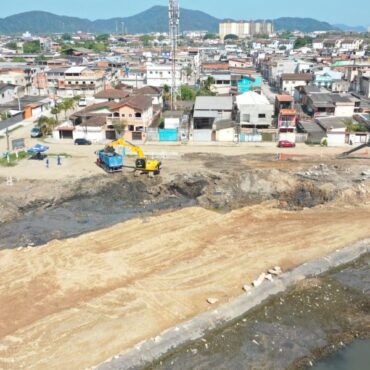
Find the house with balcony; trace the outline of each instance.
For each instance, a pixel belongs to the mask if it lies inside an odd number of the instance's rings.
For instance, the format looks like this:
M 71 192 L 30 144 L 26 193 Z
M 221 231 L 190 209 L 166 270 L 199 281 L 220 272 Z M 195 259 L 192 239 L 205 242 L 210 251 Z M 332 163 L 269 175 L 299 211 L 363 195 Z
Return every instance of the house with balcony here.
M 123 100 L 117 103 L 115 103 L 109 106 L 110 115 L 107 119 L 108 125 L 121 125 L 123 129 L 123 135 L 126 140 L 145 140 L 146 136 L 146 129 L 151 126 L 156 117 L 153 112 L 152 98 L 142 95 L 136 95 Z
M 78 95 L 88 97 L 92 97 L 97 93 L 105 89 L 105 85 L 107 81 L 107 77 L 104 69 L 96 70 L 92 70 L 85 66 L 73 66 L 64 71 L 64 78 L 58 80 L 58 95 L 62 97 L 70 97 Z
M 279 140 L 287 140 L 291 142 L 295 143 L 296 139 L 296 134 L 297 118 L 296 111 L 293 109 L 281 109 L 279 113 L 278 120 L 278 128 Z

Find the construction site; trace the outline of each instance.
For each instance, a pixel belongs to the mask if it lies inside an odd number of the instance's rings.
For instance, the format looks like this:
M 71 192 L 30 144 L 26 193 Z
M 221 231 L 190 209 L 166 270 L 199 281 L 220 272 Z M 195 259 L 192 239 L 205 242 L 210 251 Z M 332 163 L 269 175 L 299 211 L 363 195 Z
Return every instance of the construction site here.
M 0 279 L 0 369 L 79 369 L 96 367 L 175 326 L 188 321 L 200 314 L 228 304 L 246 292 L 242 290 L 271 267 L 279 266 L 283 272 L 370 237 L 368 222 L 370 214 L 370 175 L 367 147 L 342 158 L 340 149 L 324 148 L 318 156 L 317 149 L 304 146 L 279 152 L 271 146 L 178 146 L 158 147 L 147 145 L 143 149 L 161 162 L 160 174 L 151 176 L 145 171 L 136 172 L 136 156 L 126 158 L 126 165 L 120 173 L 107 173 L 95 163 L 94 148 L 57 147 L 51 150 L 69 152 L 60 168 L 53 164 L 49 169 L 37 162 L 32 169 L 24 160 L 14 167 L 1 168 L 0 202 L 1 214 L 0 264 L 2 273 Z

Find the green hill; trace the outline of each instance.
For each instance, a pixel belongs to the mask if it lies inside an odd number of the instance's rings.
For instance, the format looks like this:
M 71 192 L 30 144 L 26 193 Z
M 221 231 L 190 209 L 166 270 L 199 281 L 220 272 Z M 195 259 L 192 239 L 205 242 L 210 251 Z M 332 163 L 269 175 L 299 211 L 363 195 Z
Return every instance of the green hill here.
M 61 16 L 46 12 L 40 11 L 34 11 L 22 13 L 0 19 L 0 33 L 11 34 L 18 34 L 28 31 L 35 34 L 50 33 L 58 33 L 82 31 L 96 33 L 108 33 L 115 32 L 116 28 L 121 29 L 123 22 L 129 33 L 167 32 L 168 28 L 168 9 L 164 6 L 155 6 L 143 12 L 129 17 L 119 17 L 106 20 L 97 20 L 93 21 L 75 17 Z M 212 32 L 218 32 L 220 20 L 203 12 L 194 10 L 181 9 L 180 29 L 183 31 L 202 30 Z M 306 32 L 335 30 L 337 28 L 327 23 L 308 18 L 279 18 L 274 21 L 276 30 L 287 30 L 289 31 L 298 30 Z

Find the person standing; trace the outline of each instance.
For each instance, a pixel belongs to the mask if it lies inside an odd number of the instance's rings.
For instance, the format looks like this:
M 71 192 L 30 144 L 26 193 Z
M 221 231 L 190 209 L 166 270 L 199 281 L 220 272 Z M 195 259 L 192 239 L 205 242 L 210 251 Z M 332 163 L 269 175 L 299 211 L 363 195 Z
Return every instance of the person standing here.
M 45 162 L 46 164 L 46 168 L 49 168 L 49 160 L 47 157 Z
M 57 157 L 57 165 L 60 166 L 62 165 L 61 158 L 59 154 Z

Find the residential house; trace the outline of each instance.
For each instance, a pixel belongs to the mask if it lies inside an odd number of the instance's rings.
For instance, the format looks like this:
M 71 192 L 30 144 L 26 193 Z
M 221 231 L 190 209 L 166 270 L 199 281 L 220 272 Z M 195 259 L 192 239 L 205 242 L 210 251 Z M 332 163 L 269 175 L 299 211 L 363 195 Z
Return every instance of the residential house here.
M 112 102 L 110 101 L 117 102 L 118 102 L 129 97 L 131 93 L 125 90 L 115 89 L 106 89 L 94 95 L 95 101 L 95 103 Z
M 234 104 L 233 97 L 229 96 L 225 97 L 221 96 L 201 96 L 196 98 L 193 115 L 192 128 L 192 137 L 194 141 L 210 141 L 214 138 L 213 134 L 214 130 L 214 125 L 217 121 L 226 120 L 235 120 L 236 112 Z
M 283 94 L 281 95 L 277 95 L 275 99 L 275 116 L 278 116 L 280 112 L 281 109 L 293 109 L 294 103 L 294 97 L 288 94 Z
M 155 118 L 153 111 L 152 98 L 142 95 L 135 95 L 112 105 L 108 108 L 111 113 L 107 123 L 113 124 L 121 123 L 124 127 L 124 137 L 129 140 L 145 140 L 145 132 L 147 128 L 151 126 Z
M 296 142 L 296 128 L 297 118 L 296 111 L 293 109 L 281 109 L 279 113 L 278 120 L 278 127 L 279 141 L 282 140 L 287 140 L 294 143 Z
M 246 93 L 236 96 L 236 104 L 238 108 L 239 112 L 238 117 L 238 122 L 242 128 L 267 128 L 271 126 L 272 122 L 273 112 L 274 108 L 273 106 L 264 95 L 251 91 L 246 92 Z
M 292 95 L 293 97 L 295 89 L 295 88 L 299 86 L 305 86 L 309 84 L 313 79 L 313 75 L 311 74 L 301 73 L 303 74 L 296 73 L 293 73 L 289 74 L 284 74 L 281 76 L 280 83 L 280 91 L 282 92 L 286 92 Z
M 346 144 L 346 133 L 347 127 L 346 122 L 349 118 L 341 117 L 323 117 L 316 120 L 317 124 L 322 128 L 326 135 L 327 139 L 328 146 L 332 147 L 338 146 L 342 146 Z
M 162 87 L 166 85 L 171 87 L 172 83 L 172 66 L 170 63 L 166 64 L 158 64 L 148 63 L 147 66 L 146 77 L 147 75 L 147 85 L 158 87 Z M 186 74 L 183 70 L 181 65 L 177 64 L 176 67 L 176 85 L 180 86 L 187 83 Z
M 4 83 L 0 83 L 0 104 L 3 104 L 11 102 L 15 99 L 15 97 L 18 92 L 17 90 L 18 90 L 17 86 L 10 84 Z

